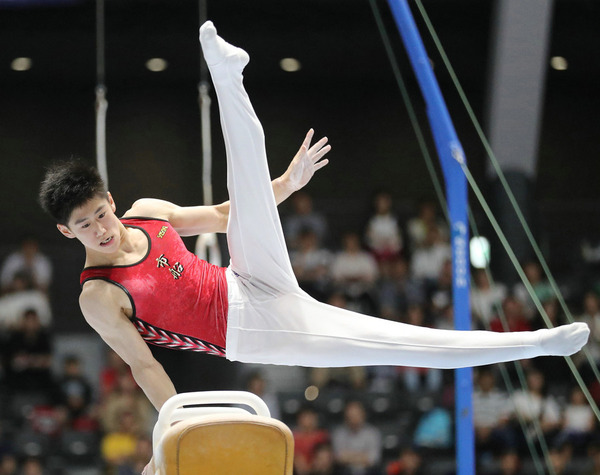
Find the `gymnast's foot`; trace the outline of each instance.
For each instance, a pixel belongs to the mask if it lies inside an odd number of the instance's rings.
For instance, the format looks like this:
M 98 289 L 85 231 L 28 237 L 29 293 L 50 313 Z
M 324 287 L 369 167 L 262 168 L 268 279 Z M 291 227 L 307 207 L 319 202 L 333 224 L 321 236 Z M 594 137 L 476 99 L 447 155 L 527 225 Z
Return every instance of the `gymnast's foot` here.
M 590 332 L 587 323 L 577 322 L 567 325 L 560 326 L 552 329 L 544 329 L 536 331 L 540 336 L 540 341 L 542 349 L 546 355 L 553 356 L 566 356 L 574 354 L 582 348 L 587 342 Z
M 202 50 L 206 61 L 209 66 L 215 66 L 221 63 L 225 63 L 236 68 L 240 73 L 249 61 L 249 55 L 243 50 L 228 43 L 217 35 L 216 29 L 211 21 L 207 21 L 200 27 L 200 41 L 202 46 Z

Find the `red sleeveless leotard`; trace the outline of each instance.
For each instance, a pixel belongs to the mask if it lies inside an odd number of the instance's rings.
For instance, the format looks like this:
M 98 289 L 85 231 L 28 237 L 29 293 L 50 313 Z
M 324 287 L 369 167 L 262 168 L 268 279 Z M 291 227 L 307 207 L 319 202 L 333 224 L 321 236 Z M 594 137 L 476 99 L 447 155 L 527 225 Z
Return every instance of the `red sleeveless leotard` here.
M 208 353 L 225 357 L 225 346 L 228 308 L 227 285 L 224 268 L 207 263 L 188 251 L 179 235 L 167 221 L 154 218 L 120 218 L 125 226 L 141 229 L 148 237 L 148 252 L 137 264 L 122 266 L 92 267 L 85 268 L 81 274 L 80 283 L 95 279 L 104 280 L 121 288 L 130 299 L 133 311 L 132 321 L 144 339 L 151 344 L 177 349 Z

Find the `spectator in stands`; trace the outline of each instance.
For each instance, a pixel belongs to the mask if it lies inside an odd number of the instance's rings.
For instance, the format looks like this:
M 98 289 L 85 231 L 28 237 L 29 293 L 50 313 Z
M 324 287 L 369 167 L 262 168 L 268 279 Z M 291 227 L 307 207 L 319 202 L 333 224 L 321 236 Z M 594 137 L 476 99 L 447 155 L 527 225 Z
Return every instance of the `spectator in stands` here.
M 443 380 L 443 371 L 439 369 L 431 368 L 400 367 L 400 371 L 405 388 L 412 393 L 424 390 L 432 392 L 440 390 Z M 418 305 L 410 305 L 406 315 L 406 323 L 418 326 L 426 326 L 425 315 L 422 306 Z
M 534 424 L 537 420 L 541 429 L 547 440 L 550 440 L 556 434 L 560 427 L 561 419 L 560 407 L 554 398 L 550 395 L 545 395 L 545 380 L 543 374 L 536 369 L 532 368 L 527 371 L 527 389 L 520 389 L 514 392 L 510 397 L 512 405 L 511 418 L 514 427 L 519 427 L 517 420 L 517 412 L 521 416 L 527 426 L 527 431 L 531 437 L 535 439 L 536 435 Z M 521 430 L 516 430 L 521 440 L 524 436 Z M 524 447 L 524 443 L 520 443 L 518 447 Z
M 420 246 L 413 252 L 411 264 L 412 274 L 414 278 L 422 280 L 428 288 L 435 284 L 439 276 L 445 261 L 451 258 L 451 249 L 449 244 L 443 236 L 437 226 L 430 226 L 427 230 L 425 238 Z
M 442 240 L 447 239 L 449 234 L 446 226 L 443 221 L 438 218 L 437 213 L 437 207 L 434 201 L 427 200 L 419 203 L 418 215 L 407 222 L 407 231 L 409 239 L 409 245 L 412 253 L 424 245 L 425 245 L 426 237 L 430 228 L 437 228 Z
M 471 309 L 473 318 L 477 320 L 478 328 L 487 329 L 500 308 L 507 294 L 507 290 L 505 285 L 496 281 L 491 285 L 486 269 L 476 269 L 473 274 L 473 285 L 471 289 L 470 298 Z
M 267 382 L 261 371 L 254 371 L 247 377 L 246 384 L 246 390 L 260 397 L 266 404 L 272 417 L 276 419 L 280 419 L 280 409 L 277 395 L 269 390 Z
M 12 453 L 4 453 L 0 459 L 0 475 L 18 475 L 18 462 L 16 456 Z
M 600 360 L 600 301 L 597 294 L 593 291 L 589 291 L 584 295 L 583 304 L 583 312 L 578 318 L 579 321 L 583 321 L 589 325 L 591 331 L 590 338 L 587 344 L 587 348 L 591 353 L 594 360 L 596 361 Z M 577 355 L 578 359 L 582 360 L 583 353 Z
M 24 391 L 33 391 L 52 392 L 54 388 L 54 383 L 51 372 L 52 354 L 52 348 L 51 337 L 48 331 L 42 327 L 37 312 L 32 309 L 25 312 L 18 328 L 11 333 L 7 341 L 5 351 L 6 362 L 5 366 L 8 386 L 14 389 Z
M 309 377 L 311 384 L 321 389 L 335 387 L 349 389 L 363 389 L 366 385 L 367 372 L 365 367 L 341 367 L 331 368 L 322 367 L 318 368 L 311 368 L 309 372 Z M 344 295 L 340 293 L 333 293 L 326 303 L 341 308 L 348 308 L 347 301 Z
M 373 206 L 374 206 L 374 213 L 369 219 L 366 227 L 365 238 L 368 249 L 371 251 L 379 265 L 379 269 L 382 276 L 388 276 L 390 272 L 391 263 L 400 256 L 403 248 L 403 244 L 401 232 L 397 217 L 394 214 L 392 210 L 392 198 L 390 194 L 386 192 L 380 192 L 375 195 Z
M 27 457 L 23 462 L 21 468 L 20 475 L 44 475 L 45 471 L 44 466 L 41 459 L 34 457 Z
M 351 309 L 362 313 L 373 314 L 376 310 L 373 297 L 378 276 L 378 268 L 375 259 L 367 252 L 362 249 L 358 233 L 351 232 L 344 235 L 342 250 L 336 254 L 332 264 L 331 273 L 336 289 L 344 292 L 349 301 Z
M 335 460 L 332 445 L 328 443 L 324 443 L 319 445 L 315 448 L 315 452 L 312 471 L 311 469 L 309 475 L 344 475 L 345 473 L 342 468 Z
M 565 407 L 561 426 L 561 431 L 557 437 L 556 444 L 561 445 L 565 443 L 572 445 L 576 449 L 581 449 L 588 443 L 591 438 L 596 425 L 596 419 L 592 409 L 587 402 L 583 392 L 579 387 L 572 387 L 569 402 Z
M 21 273 L 15 275 L 12 285 L 13 292 L 5 294 L 0 297 L 0 330 L 5 329 L 14 329 L 19 323 L 24 312 L 30 309 L 35 310 L 42 325 L 46 327 L 50 325 L 52 317 L 49 298 L 46 293 L 32 287 L 31 279 L 28 275 Z
M 315 298 L 324 300 L 329 284 L 329 270 L 333 257 L 330 251 L 319 246 L 317 235 L 311 229 L 301 230 L 298 241 L 298 248 L 290 253 L 291 263 L 296 277 L 302 289 Z
M 117 423 L 116 427 L 107 430 L 101 441 L 101 455 L 110 468 L 114 470 L 121 466 L 127 467 L 132 464 L 136 451 L 138 439 L 141 433 L 140 427 L 136 420 L 136 416 L 130 411 L 124 409 L 116 412 L 116 419 Z
M 100 401 L 104 401 L 108 395 L 114 391 L 118 386 L 120 377 L 128 374 L 132 381 L 135 382 L 128 365 L 121 359 L 119 355 L 110 348 L 106 346 L 106 364 L 102 369 L 100 375 Z
M 14 291 L 13 287 L 16 275 L 25 275 L 32 283 L 33 288 L 46 293 L 51 283 L 52 273 L 52 266 L 50 260 L 39 251 L 39 246 L 37 240 L 32 237 L 27 237 L 21 241 L 20 250 L 11 253 L 5 260 L 0 271 L 0 282 L 2 293 L 6 293 Z
M 522 473 L 522 461 L 519 455 L 516 451 L 512 450 L 507 450 L 499 456 L 499 469 L 493 475 L 517 475 Z
M 310 230 L 314 232 L 318 240 L 319 244 L 323 243 L 327 232 L 327 221 L 323 215 L 313 210 L 312 199 L 309 194 L 304 191 L 298 191 L 290 198 L 293 208 L 293 213 L 283 220 L 283 225 L 284 233 L 290 249 L 295 249 L 298 247 L 300 234 L 302 230 Z
M 591 441 L 587 448 L 588 462 L 585 468 L 582 473 L 582 475 L 598 475 L 600 472 L 600 439 Z
M 65 409 L 67 418 L 66 422 L 68 426 L 76 430 L 91 430 L 95 429 L 95 422 L 93 418 L 92 397 L 92 389 L 90 384 L 82 373 L 80 359 L 74 355 L 69 355 L 65 357 L 63 364 L 63 372 L 58 382 L 58 387 L 60 403 Z
M 423 304 L 425 301 L 425 296 L 423 288 L 420 281 L 413 279 L 410 274 L 407 260 L 403 257 L 399 257 L 391 263 L 389 277 L 383 279 L 378 286 L 378 296 L 380 311 L 379 317 L 395 320 L 399 320 L 400 316 L 405 313 L 409 305 L 414 304 Z
M 312 471 L 316 448 L 320 445 L 329 442 L 329 433 L 326 429 L 319 427 L 319 417 L 315 409 L 310 406 L 305 406 L 297 413 L 297 424 L 293 431 L 294 441 L 294 475 L 309 475 Z
M 444 261 L 437 279 L 437 280 L 431 284 L 429 291 L 430 312 L 435 320 L 440 313 L 442 313 L 447 306 L 452 305 L 453 297 L 452 293 L 453 285 L 452 263 L 450 259 Z
M 401 450 L 398 459 L 389 462 L 386 468 L 385 475 L 417 475 L 425 473 L 423 467 L 422 458 L 420 453 L 412 447 L 406 447 Z
M 504 300 L 502 304 L 502 310 L 508 328 L 505 328 L 502 320 L 499 316 L 493 319 L 490 325 L 490 329 L 497 332 L 512 331 L 510 332 L 521 331 L 528 331 L 532 329 L 531 325 L 523 311 L 523 303 L 510 294 Z
M 497 451 L 502 451 L 514 447 L 515 442 L 511 430 L 508 426 L 511 412 L 511 406 L 509 398 L 505 392 L 498 389 L 496 383 L 496 375 L 491 367 L 481 367 L 477 373 L 477 383 L 473 395 L 473 417 L 477 452 L 479 457 L 488 452 L 498 455 Z
M 154 425 L 156 415 L 152 406 L 135 382 L 128 373 L 124 373 L 119 376 L 117 386 L 106 398 L 102 405 L 100 413 L 101 417 L 100 421 L 103 429 L 106 433 L 113 432 L 117 433 L 122 429 L 121 420 L 122 414 L 130 414 L 133 419 L 130 423 L 141 433 L 151 433 Z
M 537 298 L 543 303 L 556 297 L 550 283 L 542 276 L 542 270 L 539 264 L 534 261 L 528 261 L 523 266 L 523 270 L 527 279 L 530 283 Z M 535 304 L 527 289 L 523 283 L 516 283 L 513 289 L 513 293 L 517 299 L 521 301 L 524 306 L 524 310 L 527 317 L 530 318 L 535 314 L 536 310 Z
M 343 473 L 349 475 L 373 475 L 378 473 L 381 461 L 381 434 L 379 429 L 367 423 L 365 408 L 360 401 L 353 400 L 346 404 L 344 412 L 344 423 L 333 431 L 332 439 L 335 459 L 343 468 Z

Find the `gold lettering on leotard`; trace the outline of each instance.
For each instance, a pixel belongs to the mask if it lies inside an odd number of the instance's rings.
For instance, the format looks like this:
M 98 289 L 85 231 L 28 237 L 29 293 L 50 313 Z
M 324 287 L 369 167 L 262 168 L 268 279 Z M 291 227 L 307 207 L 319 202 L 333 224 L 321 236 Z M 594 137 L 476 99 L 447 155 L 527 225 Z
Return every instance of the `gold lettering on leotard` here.
M 157 263 L 157 267 L 160 268 L 167 266 L 169 266 L 169 264 L 168 260 L 163 253 L 158 258 L 156 258 Z
M 178 262 L 177 262 L 169 269 L 171 273 L 176 280 L 180 278 L 184 270 L 184 268 L 182 264 Z
M 166 256 L 162 254 L 156 259 L 157 263 L 157 268 L 168 268 L 168 269 L 176 281 L 181 277 L 184 270 L 184 266 L 179 262 L 177 262 L 171 266 L 170 265 Z
M 168 227 L 166 226 L 162 226 L 158 234 L 157 235 L 158 238 L 163 238 L 166 233 L 168 229 Z

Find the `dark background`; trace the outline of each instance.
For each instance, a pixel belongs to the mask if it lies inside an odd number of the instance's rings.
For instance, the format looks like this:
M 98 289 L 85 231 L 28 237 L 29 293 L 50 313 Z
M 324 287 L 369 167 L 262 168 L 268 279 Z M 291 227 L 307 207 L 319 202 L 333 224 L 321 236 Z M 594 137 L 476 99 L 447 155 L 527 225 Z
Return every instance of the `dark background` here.
M 369 209 L 369 197 L 379 188 L 391 190 L 401 215 L 406 218 L 420 199 L 434 196 L 432 184 L 421 156 L 367 0 L 264 0 L 252 2 L 220 0 L 208 2 L 208 14 L 224 38 L 247 49 L 252 59 L 245 72 L 245 83 L 265 130 L 272 174 L 282 173 L 309 127 L 331 138 L 331 163 L 308 187 L 319 208 L 329 214 L 334 232 L 330 239 L 334 245 L 339 231 L 361 225 Z M 55 269 L 53 296 L 56 332 L 88 331 L 77 307 L 78 277 L 84 258 L 80 244 L 62 238 L 37 206 L 36 193 L 45 166 L 53 160 L 74 155 L 95 161 L 95 2 L 77 1 L 61 6 L 11 7 L 0 1 L 0 211 L 1 215 L 0 260 L 28 233 L 39 237 L 43 251 L 52 257 Z M 110 187 L 121 214 L 139 197 L 158 197 L 184 205 L 202 203 L 200 126 L 197 99 L 200 62 L 198 39 L 198 3 L 193 0 L 106 0 L 106 83 L 108 90 L 107 146 Z M 565 56 L 570 63 L 567 72 L 548 69 L 534 208 L 536 232 L 554 269 L 568 276 L 576 270 L 579 240 L 599 236 L 598 139 L 600 2 L 593 0 L 556 0 L 550 54 Z M 485 125 L 487 82 L 494 2 L 487 0 L 429 0 L 423 2 L 479 120 Z M 484 151 L 416 10 L 416 17 L 471 168 L 481 187 L 486 188 Z M 420 96 L 385 1 L 378 4 L 424 128 L 428 131 Z M 215 101 L 213 107 L 214 201 L 226 200 L 224 153 Z M 163 57 L 170 63 L 166 71 L 153 74 L 144 67 L 150 57 Z M 286 73 L 279 68 L 280 58 L 297 57 L 303 65 L 298 73 Z M 33 69 L 17 73 L 9 68 L 13 57 L 32 57 Z

